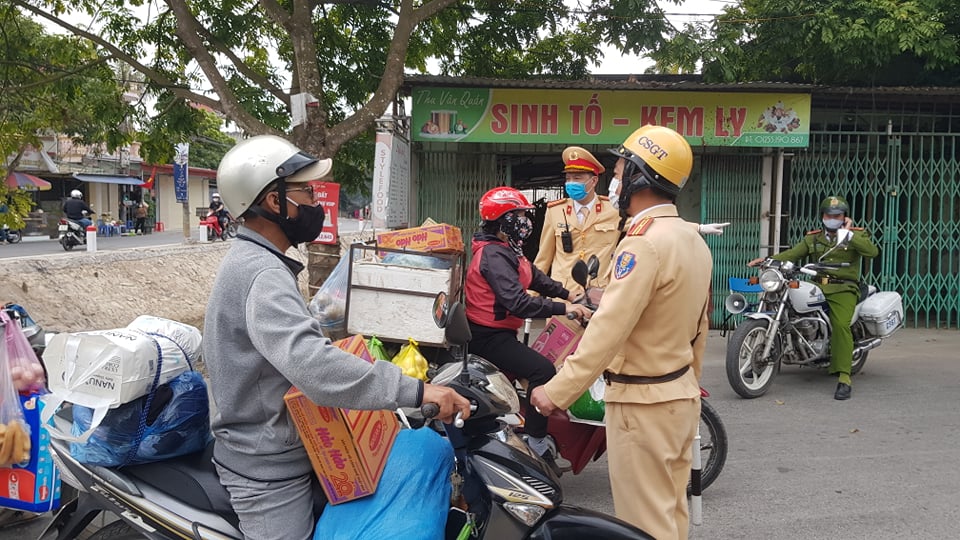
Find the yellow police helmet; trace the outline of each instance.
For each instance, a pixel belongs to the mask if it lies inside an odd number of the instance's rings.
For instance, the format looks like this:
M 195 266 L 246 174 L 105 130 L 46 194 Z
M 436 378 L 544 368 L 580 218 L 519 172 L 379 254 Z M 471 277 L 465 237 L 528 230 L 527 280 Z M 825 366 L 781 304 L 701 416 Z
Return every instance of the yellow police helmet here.
M 688 142 L 676 131 L 662 126 L 648 125 L 635 130 L 618 148 L 609 150 L 613 154 L 626 159 L 623 182 L 625 188 L 622 193 L 632 193 L 646 187 L 656 187 L 673 196 L 678 194 L 689 178 L 693 165 L 693 152 Z

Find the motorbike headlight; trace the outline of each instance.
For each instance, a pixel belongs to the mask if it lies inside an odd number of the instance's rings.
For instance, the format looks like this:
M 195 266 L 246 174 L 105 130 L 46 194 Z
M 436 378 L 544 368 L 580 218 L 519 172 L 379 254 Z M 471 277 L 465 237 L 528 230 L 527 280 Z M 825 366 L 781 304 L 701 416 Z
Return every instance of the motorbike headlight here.
M 533 504 L 509 502 L 503 505 L 504 509 L 508 511 L 511 515 L 529 527 L 534 526 L 543 516 L 547 512 L 544 507 Z
M 768 269 L 761 273 L 759 280 L 761 286 L 764 291 L 771 292 L 777 291 L 782 286 L 784 279 L 782 275 L 778 270 Z

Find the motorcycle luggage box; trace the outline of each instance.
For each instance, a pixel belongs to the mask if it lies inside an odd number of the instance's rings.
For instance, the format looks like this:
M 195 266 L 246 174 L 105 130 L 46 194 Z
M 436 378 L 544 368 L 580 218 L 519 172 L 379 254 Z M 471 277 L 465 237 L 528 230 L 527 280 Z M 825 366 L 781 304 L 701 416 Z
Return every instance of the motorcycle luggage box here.
M 877 293 L 867 298 L 860 307 L 860 318 L 864 323 L 868 332 L 872 335 L 878 337 L 887 337 L 903 326 L 903 316 L 902 297 L 896 292 L 885 291 Z

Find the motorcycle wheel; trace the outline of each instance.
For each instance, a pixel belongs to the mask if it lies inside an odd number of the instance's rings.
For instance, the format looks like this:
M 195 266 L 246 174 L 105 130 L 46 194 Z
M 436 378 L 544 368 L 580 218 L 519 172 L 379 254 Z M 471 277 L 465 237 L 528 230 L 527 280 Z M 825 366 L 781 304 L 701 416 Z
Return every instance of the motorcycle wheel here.
M 226 226 L 225 231 L 226 237 L 231 238 L 235 238 L 237 235 L 237 223 L 231 220 Z
M 68 236 L 65 236 L 60 238 L 60 242 L 62 246 L 65 251 L 71 251 L 75 245 L 69 240 Z
M 138 532 L 126 522 L 121 520 L 112 522 L 91 535 L 88 540 L 141 540 L 147 538 Z
M 732 335 L 728 344 L 726 358 L 726 372 L 729 383 L 736 393 L 744 398 L 750 399 L 762 396 L 768 391 L 779 371 L 779 361 L 780 339 L 777 335 L 771 350 L 771 355 L 760 373 L 755 373 L 753 366 L 753 358 L 762 351 L 769 321 L 764 320 L 750 319 L 742 322 Z
M 851 375 L 857 374 L 864 366 L 868 358 L 869 351 L 864 351 L 858 354 L 854 353 L 851 366 Z M 862 326 L 854 326 L 853 331 L 853 335 L 854 343 L 859 342 L 863 337 L 864 332 Z
M 21 231 L 17 230 L 7 230 L 7 237 L 6 241 L 11 244 L 15 244 L 21 242 L 22 238 Z
M 726 430 L 716 410 L 710 405 L 706 399 L 701 399 L 700 431 L 701 441 L 701 490 L 705 490 L 715 481 L 723 469 L 727 455 L 728 443 Z M 689 497 L 691 493 L 691 487 L 688 483 L 687 493 Z

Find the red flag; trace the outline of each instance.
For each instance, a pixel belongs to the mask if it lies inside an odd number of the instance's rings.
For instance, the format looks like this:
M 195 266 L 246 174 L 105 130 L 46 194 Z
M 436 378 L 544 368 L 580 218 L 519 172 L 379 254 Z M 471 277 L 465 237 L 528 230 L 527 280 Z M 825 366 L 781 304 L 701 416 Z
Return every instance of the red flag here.
M 149 178 L 140 186 L 144 189 L 153 190 L 154 188 L 155 175 L 156 171 L 156 167 L 154 167 Z

